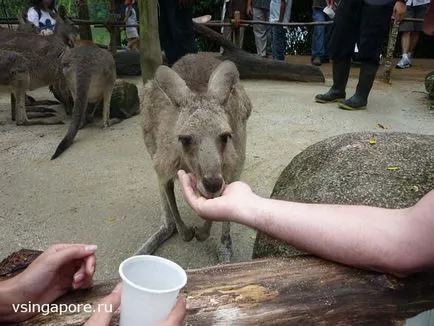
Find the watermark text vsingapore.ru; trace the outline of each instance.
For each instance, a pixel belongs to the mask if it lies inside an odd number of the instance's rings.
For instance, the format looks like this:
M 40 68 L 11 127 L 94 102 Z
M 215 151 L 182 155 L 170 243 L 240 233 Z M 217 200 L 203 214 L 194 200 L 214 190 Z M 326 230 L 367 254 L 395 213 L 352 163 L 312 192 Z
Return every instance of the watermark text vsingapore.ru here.
M 15 313 L 30 313 L 46 315 L 51 314 L 59 314 L 57 315 L 68 314 L 79 313 L 83 312 L 88 313 L 105 312 L 110 313 L 114 312 L 113 309 L 112 304 L 95 304 L 93 305 L 88 303 L 86 304 L 36 304 L 29 301 L 28 303 L 16 304 L 12 304 L 12 307 Z

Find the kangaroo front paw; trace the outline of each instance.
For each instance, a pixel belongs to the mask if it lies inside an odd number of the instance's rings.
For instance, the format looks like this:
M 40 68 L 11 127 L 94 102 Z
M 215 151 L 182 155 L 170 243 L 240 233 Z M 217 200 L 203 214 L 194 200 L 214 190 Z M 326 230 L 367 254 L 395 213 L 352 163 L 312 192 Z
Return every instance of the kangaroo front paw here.
M 223 264 L 230 263 L 233 255 L 232 246 L 230 245 L 226 245 L 222 244 L 219 249 L 219 262 Z
M 200 242 L 202 242 L 208 239 L 210 235 L 210 229 L 195 228 L 195 235 L 196 239 Z
M 190 242 L 195 236 L 195 232 L 194 228 L 190 228 L 192 227 L 188 228 L 187 228 L 181 232 L 180 231 L 183 241 L 188 242 Z
M 115 118 L 111 118 L 113 119 L 110 119 L 106 122 L 104 122 L 102 128 L 104 129 L 109 127 L 113 125 L 121 122 L 121 119 Z

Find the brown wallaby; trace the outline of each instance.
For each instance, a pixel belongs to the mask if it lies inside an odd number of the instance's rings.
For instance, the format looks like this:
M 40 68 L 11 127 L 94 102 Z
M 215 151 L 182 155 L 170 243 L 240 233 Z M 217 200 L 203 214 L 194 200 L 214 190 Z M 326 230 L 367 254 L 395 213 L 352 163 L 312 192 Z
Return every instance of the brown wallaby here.
M 63 73 L 74 102 L 71 124 L 66 135 L 58 146 L 52 158 L 54 159 L 61 155 L 73 142 L 79 128 L 83 127 L 89 120 L 93 118 L 93 111 L 88 118 L 86 115 L 89 102 L 90 103 L 98 104 L 103 99 L 103 127 L 106 127 L 119 120 L 115 119 L 110 120 L 110 101 L 113 89 L 116 79 L 116 69 L 113 57 L 107 50 L 102 49 L 95 45 L 84 45 L 67 49 L 63 55 L 61 60 Z
M 162 65 L 157 69 L 154 79 L 146 84 L 143 94 L 142 111 L 144 140 L 148 151 L 152 157 L 158 178 L 162 204 L 162 227 L 138 250 L 140 254 L 151 254 L 173 234 L 176 228 L 185 242 L 190 240 L 194 237 L 201 242 L 209 237 L 212 223 L 208 220 L 200 227 L 194 229 L 186 226 L 180 217 L 174 193 L 174 180 L 179 169 L 183 169 L 195 175 L 197 182 L 197 188 L 204 197 L 211 198 L 221 195 L 225 185 L 239 179 L 245 159 L 246 133 L 246 122 L 251 113 L 251 104 L 239 79 L 238 71 L 234 63 L 230 61 L 223 62 L 208 56 L 195 54 L 185 56 L 174 65 L 172 69 Z M 230 261 L 232 254 L 232 248 L 229 222 L 224 222 L 222 228 L 221 245 L 219 256 L 221 263 Z
M 32 33 L 27 33 L 9 30 L 0 32 L 0 48 L 5 51 L 11 51 L 17 53 L 28 61 L 29 82 L 26 89 L 20 91 L 20 93 L 40 87 L 60 83 L 63 77 L 61 65 L 61 57 L 67 46 L 73 46 L 73 42 L 78 34 L 78 30 L 72 25 L 63 21 L 60 17 L 56 17 L 57 21 L 56 30 L 54 34 L 49 36 L 42 36 Z M 28 118 L 24 108 L 24 112 L 17 113 L 17 116 L 23 117 L 20 121 L 16 120 L 18 125 L 42 124 L 53 124 L 62 123 L 57 119 L 42 119 L 34 120 Z M 14 99 L 10 105 L 13 106 Z

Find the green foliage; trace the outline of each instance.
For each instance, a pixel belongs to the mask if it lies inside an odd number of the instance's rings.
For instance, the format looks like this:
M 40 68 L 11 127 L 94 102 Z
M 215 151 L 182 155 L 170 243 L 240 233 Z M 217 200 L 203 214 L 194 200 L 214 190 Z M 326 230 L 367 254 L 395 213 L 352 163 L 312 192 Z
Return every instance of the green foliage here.
M 27 8 L 30 1 L 31 0 L 0 0 L 0 8 L 1 12 L 0 15 L 3 17 L 7 17 L 14 18 L 26 8 Z

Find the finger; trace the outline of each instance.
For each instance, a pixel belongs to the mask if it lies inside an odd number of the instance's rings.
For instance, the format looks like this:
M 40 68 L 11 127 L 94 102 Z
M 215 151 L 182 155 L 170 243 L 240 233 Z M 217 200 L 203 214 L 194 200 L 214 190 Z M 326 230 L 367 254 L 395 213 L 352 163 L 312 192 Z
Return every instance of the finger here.
M 97 249 L 97 245 L 79 245 L 77 246 L 73 246 L 67 247 L 54 253 L 48 257 L 48 259 L 52 265 L 57 266 L 61 266 L 66 263 L 74 260 L 83 259 L 95 253 Z
M 77 288 L 76 287 L 75 285 L 80 284 L 83 282 L 86 277 L 85 272 L 85 264 L 86 263 L 82 262 L 80 267 L 75 273 L 73 276 L 73 288 Z
M 86 273 L 87 275 L 92 277 L 95 271 L 96 263 L 96 257 L 94 254 L 87 257 L 86 256 L 85 263 L 86 268 L 85 266 Z
M 196 210 L 199 207 L 201 200 L 205 199 L 196 194 L 193 189 L 192 184 L 192 180 L 190 176 L 188 175 L 183 171 L 179 171 L 178 176 L 181 186 L 181 188 L 182 194 L 184 198 L 191 207 Z
M 92 316 L 84 325 L 87 326 L 105 326 L 109 324 L 114 312 L 119 308 L 121 301 L 121 295 L 122 283 L 119 283 L 110 294 L 102 299 L 98 304 L 96 308 L 98 310 Z
M 45 251 L 53 251 L 55 252 L 63 250 L 69 248 L 76 247 L 80 247 L 88 245 L 86 244 L 80 244 L 62 243 L 58 243 L 60 244 L 55 244 L 49 247 L 50 248 Z
M 184 296 L 179 296 L 177 302 L 175 306 L 172 310 L 170 314 L 159 326 L 169 326 L 182 325 L 186 315 L 186 300 Z
M 92 287 L 92 281 L 95 270 L 96 262 L 96 257 L 94 254 L 85 258 L 79 270 L 75 273 L 74 277 L 73 288 L 76 289 L 80 288 L 83 289 Z

